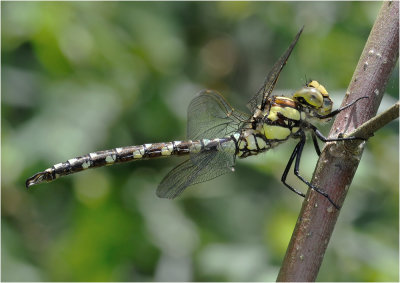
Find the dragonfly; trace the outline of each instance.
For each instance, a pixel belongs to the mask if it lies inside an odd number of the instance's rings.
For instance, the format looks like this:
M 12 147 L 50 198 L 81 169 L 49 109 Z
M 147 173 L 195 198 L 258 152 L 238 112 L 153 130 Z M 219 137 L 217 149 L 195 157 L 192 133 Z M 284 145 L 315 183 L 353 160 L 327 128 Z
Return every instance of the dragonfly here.
M 282 183 L 292 191 L 305 198 L 305 194 L 297 190 L 286 181 L 289 172 L 294 162 L 294 174 L 309 187 L 323 196 L 335 207 L 339 208 L 327 193 L 312 184 L 299 174 L 299 166 L 302 154 L 306 141 L 306 133 L 310 132 L 316 152 L 320 155 L 320 151 L 317 138 L 323 142 L 343 141 L 360 139 L 356 137 L 341 137 L 328 139 L 313 125 L 313 121 L 326 122 L 339 113 L 355 104 L 360 98 L 336 110 L 332 111 L 333 102 L 324 86 L 315 80 L 308 81 L 305 85 L 290 97 L 271 95 L 280 74 L 299 39 L 304 27 L 297 34 L 287 49 L 276 62 L 267 76 L 262 86 L 246 106 L 252 114 L 248 114 L 235 109 L 217 92 L 213 90 L 204 90 L 197 94 L 188 107 L 187 140 L 129 146 L 94 152 L 62 162 L 34 175 L 26 180 L 26 188 L 44 182 L 49 182 L 64 176 L 93 168 L 133 161 L 163 157 L 178 156 L 185 156 L 185 160 L 174 168 L 163 178 L 156 191 L 157 197 L 173 199 L 180 195 L 187 187 L 213 179 L 229 172 L 233 172 L 237 158 L 242 159 L 265 152 L 283 143 L 292 138 L 299 140 L 291 155 L 281 178 Z

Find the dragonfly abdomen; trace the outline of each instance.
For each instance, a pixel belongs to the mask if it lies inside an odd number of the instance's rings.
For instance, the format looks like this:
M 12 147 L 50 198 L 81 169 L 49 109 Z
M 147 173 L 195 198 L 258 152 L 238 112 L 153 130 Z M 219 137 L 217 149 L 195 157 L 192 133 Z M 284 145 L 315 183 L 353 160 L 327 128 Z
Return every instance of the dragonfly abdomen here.
M 196 141 L 177 141 L 162 143 L 142 144 L 144 145 L 121 147 L 103 151 L 99 151 L 73 158 L 61 163 L 56 164 L 42 172 L 37 173 L 26 181 L 26 186 L 29 187 L 44 182 L 50 182 L 60 177 L 79 172 L 87 169 L 94 168 L 132 161 L 152 158 L 187 155 L 191 153 L 197 153 L 203 150 L 218 150 L 218 146 L 227 141 L 231 138 L 226 138 L 224 139 L 213 139 L 209 140 L 205 139 Z
M 105 166 L 142 159 L 154 158 L 175 155 L 184 155 L 190 153 L 190 148 L 199 143 L 200 142 L 184 141 L 185 142 L 175 141 L 174 142 L 146 144 L 135 146 L 120 147 L 118 148 L 90 153 L 83 156 L 70 159 L 65 162 L 57 164 L 53 166 L 55 178 L 73 173 L 79 172 L 86 169 Z

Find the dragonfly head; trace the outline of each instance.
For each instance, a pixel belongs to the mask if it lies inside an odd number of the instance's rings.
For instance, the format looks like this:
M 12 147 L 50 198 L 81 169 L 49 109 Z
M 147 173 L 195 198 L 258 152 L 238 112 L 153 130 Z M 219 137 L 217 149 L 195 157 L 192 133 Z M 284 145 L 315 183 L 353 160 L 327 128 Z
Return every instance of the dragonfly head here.
M 329 96 L 329 95 L 324 86 L 313 80 L 309 82 L 302 88 L 294 93 L 293 98 L 295 100 L 302 105 L 318 115 L 325 115 L 329 114 L 332 110 L 333 103 Z

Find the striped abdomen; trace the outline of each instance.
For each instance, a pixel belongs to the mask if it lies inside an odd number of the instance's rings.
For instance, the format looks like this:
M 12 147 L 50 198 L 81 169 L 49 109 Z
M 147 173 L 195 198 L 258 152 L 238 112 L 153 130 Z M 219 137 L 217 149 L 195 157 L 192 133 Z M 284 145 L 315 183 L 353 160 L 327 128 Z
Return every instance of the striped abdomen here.
M 131 161 L 151 158 L 186 155 L 190 153 L 196 153 L 205 150 L 218 150 L 218 146 L 226 142 L 231 141 L 231 138 L 227 138 L 223 139 L 220 139 L 192 141 L 177 141 L 165 143 L 157 143 L 123 147 L 90 153 L 82 156 L 70 159 L 65 162 L 56 164 L 42 172 L 37 173 L 26 181 L 26 185 L 27 187 L 44 182 L 52 181 L 60 177 L 85 170 L 86 169 L 93 168 Z

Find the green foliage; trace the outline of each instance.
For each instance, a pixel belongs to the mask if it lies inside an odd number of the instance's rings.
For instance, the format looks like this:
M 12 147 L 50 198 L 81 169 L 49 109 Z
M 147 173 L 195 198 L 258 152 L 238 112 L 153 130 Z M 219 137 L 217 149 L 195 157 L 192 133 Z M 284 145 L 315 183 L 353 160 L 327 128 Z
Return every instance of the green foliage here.
M 185 135 L 186 108 L 196 93 L 205 88 L 217 89 L 237 108 L 244 110 L 246 103 L 258 89 L 270 68 L 303 24 L 305 30 L 280 78 L 276 92 L 288 95 L 303 84 L 306 77 L 322 81 L 339 106 L 380 6 L 374 2 L 3 2 L 2 11 L 2 281 L 21 281 L 271 281 L 275 280 L 302 201 L 282 185 L 279 180 L 294 145 L 290 142 L 261 156 L 237 162 L 236 172 L 190 188 L 182 197 L 174 201 L 159 199 L 154 194 L 163 176 L 180 161 L 172 158 L 139 162 L 87 171 L 27 190 L 23 187 L 27 177 L 56 163 L 93 151 L 135 144 L 183 139 Z M 398 281 L 398 185 L 399 160 L 398 121 L 378 132 L 369 142 L 341 214 L 318 279 L 322 281 Z M 302 160 L 301 171 L 309 180 L 317 158 L 310 143 Z M 398 68 L 389 83 L 382 107 L 387 108 L 398 96 Z M 289 182 L 301 189 L 307 189 L 290 175 Z

